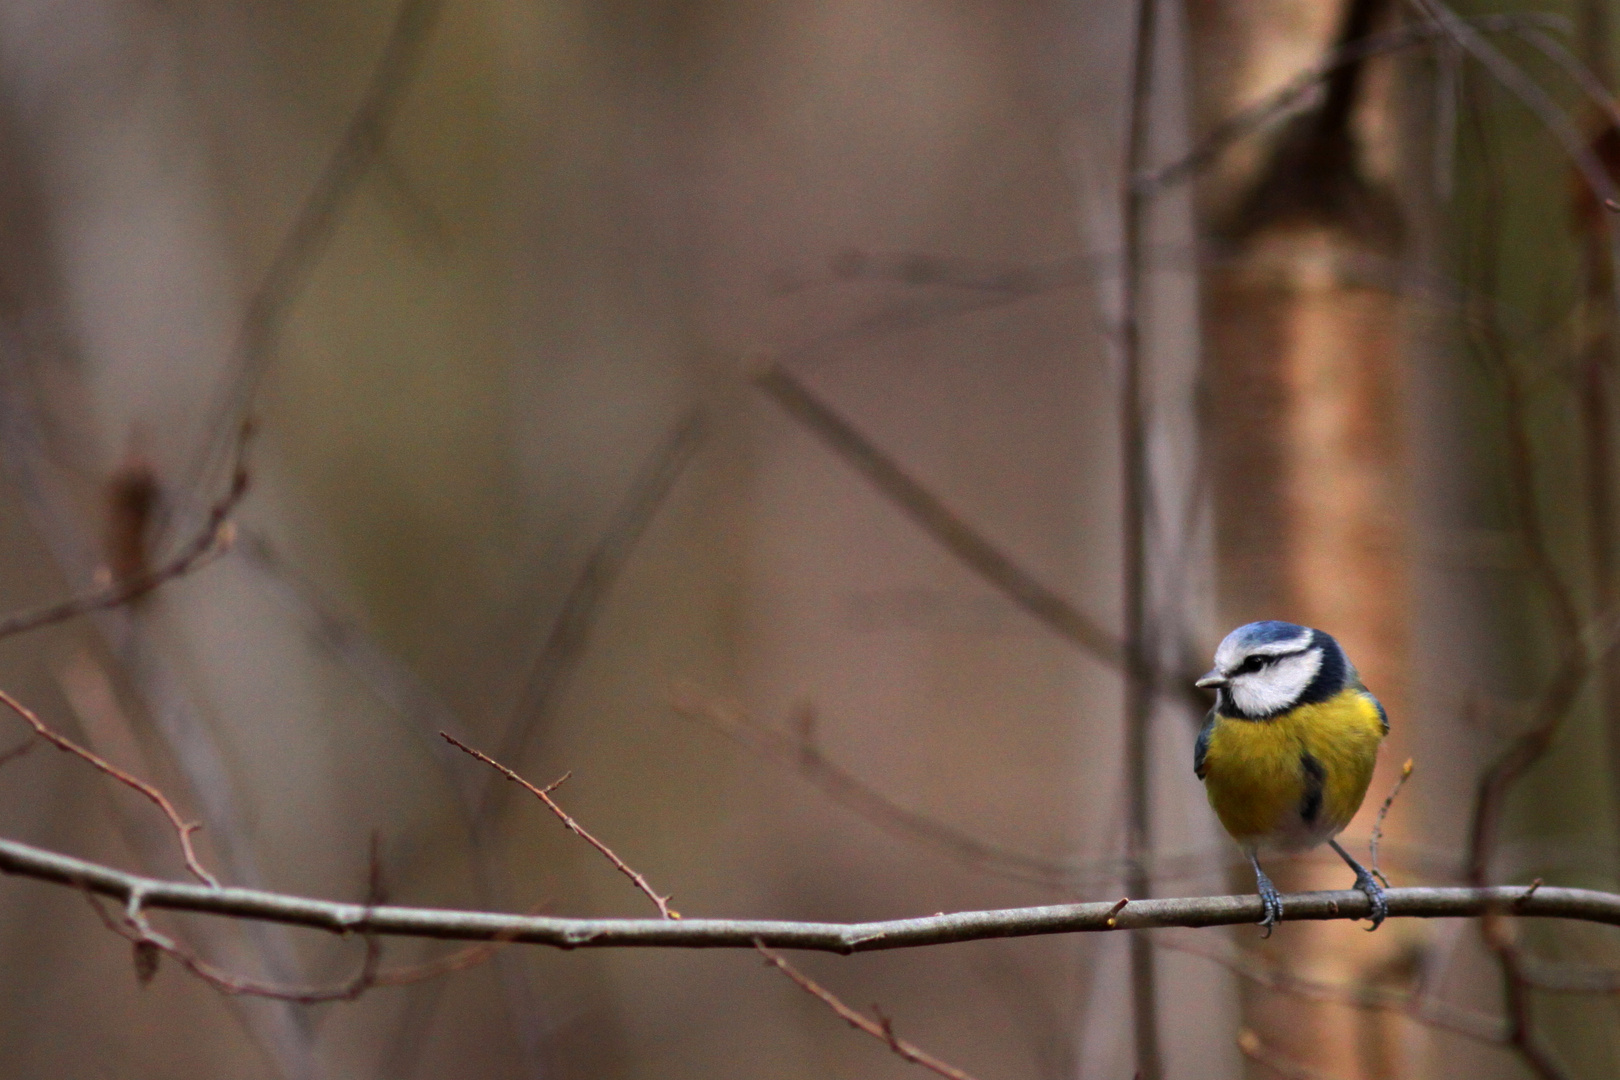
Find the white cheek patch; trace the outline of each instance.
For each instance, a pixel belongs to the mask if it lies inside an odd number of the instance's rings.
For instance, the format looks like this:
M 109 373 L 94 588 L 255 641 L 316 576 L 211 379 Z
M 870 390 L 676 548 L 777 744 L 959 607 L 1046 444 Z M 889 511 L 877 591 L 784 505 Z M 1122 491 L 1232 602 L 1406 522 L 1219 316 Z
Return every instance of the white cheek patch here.
M 1236 707 L 1247 715 L 1261 716 L 1284 711 L 1300 698 L 1321 669 L 1323 659 L 1322 650 L 1314 648 L 1296 655 L 1280 658 L 1268 664 L 1260 671 L 1237 676 L 1232 680 L 1229 691 Z

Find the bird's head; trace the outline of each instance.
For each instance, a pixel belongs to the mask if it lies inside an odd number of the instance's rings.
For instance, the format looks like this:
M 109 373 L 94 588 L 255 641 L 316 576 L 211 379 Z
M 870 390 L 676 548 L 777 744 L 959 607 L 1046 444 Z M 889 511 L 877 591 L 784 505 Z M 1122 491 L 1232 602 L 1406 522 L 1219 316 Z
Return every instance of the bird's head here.
M 1222 714 L 1256 720 L 1278 715 L 1296 706 L 1327 699 L 1343 689 L 1353 674 L 1341 648 L 1328 633 L 1276 620 L 1246 624 L 1232 631 L 1215 650 L 1215 667 L 1196 682 L 1197 687 L 1217 689 L 1217 708 Z

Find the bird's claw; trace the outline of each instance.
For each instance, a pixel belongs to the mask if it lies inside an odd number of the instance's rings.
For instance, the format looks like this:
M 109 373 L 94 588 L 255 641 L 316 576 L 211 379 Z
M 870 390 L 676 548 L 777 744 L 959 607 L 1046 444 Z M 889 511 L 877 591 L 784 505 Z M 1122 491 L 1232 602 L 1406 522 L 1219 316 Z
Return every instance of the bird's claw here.
M 1275 926 L 1282 920 L 1282 904 L 1280 894 L 1270 880 L 1262 876 L 1257 882 L 1258 893 L 1263 907 L 1263 917 L 1258 924 L 1263 928 L 1263 938 L 1269 938 Z
M 1388 906 L 1384 889 L 1371 873 L 1358 866 L 1357 871 L 1356 887 L 1368 897 L 1370 910 L 1368 916 L 1372 925 L 1365 929 L 1369 932 L 1376 930 L 1388 915 Z

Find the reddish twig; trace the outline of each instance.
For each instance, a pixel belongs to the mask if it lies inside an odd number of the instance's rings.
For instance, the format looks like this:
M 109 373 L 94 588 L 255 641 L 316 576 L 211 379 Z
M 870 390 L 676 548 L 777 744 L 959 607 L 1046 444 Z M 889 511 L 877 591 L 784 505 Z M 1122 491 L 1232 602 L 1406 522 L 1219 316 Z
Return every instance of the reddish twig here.
M 37 744 L 34 740 L 30 739 L 10 749 L 0 753 L 0 768 L 12 761 L 29 753 Z
M 381 943 L 375 934 L 364 933 L 365 952 L 360 968 L 353 978 L 335 987 L 319 988 L 288 987 L 232 974 L 202 959 L 172 937 L 153 928 L 143 909 L 143 895 L 137 890 L 128 896 L 122 920 L 111 917 L 98 896 L 86 889 L 85 896 L 105 926 L 133 944 L 137 977 L 143 984 L 155 976 L 161 956 L 167 956 L 214 989 L 231 996 L 248 996 L 304 1004 L 355 1000 L 380 982 Z M 382 876 L 379 838 L 375 831 L 371 837 L 367 897 L 364 910 L 370 911 L 387 901 Z
M 1404 763 L 1399 777 L 1378 811 L 1369 841 L 1369 854 L 1370 872 L 1376 876 L 1386 888 L 1391 884 L 1379 867 L 1379 846 L 1382 838 L 1383 824 L 1398 794 L 1412 774 L 1414 765 L 1413 759 L 1409 758 Z
M 28 723 L 38 737 L 64 751 L 79 757 L 106 775 L 138 792 L 159 807 L 176 831 L 186 867 L 199 881 L 214 888 L 219 888 L 219 881 L 201 865 L 194 848 L 192 834 L 202 827 L 201 822 L 185 822 L 168 798 L 157 788 L 135 777 L 92 752 L 50 729 L 37 715 L 4 690 L 0 690 L 0 702 Z
M 1546 593 L 1557 665 L 1537 698 L 1531 722 L 1504 747 L 1478 781 L 1472 809 L 1468 845 L 1468 880 L 1477 888 L 1487 887 L 1491 861 L 1509 791 L 1552 747 L 1592 672 L 1574 591 L 1559 570 L 1539 505 L 1536 456 L 1530 425 L 1530 390 L 1526 378 L 1504 348 L 1499 308 L 1492 306 L 1481 323 L 1483 357 L 1494 362 L 1502 399 L 1506 481 L 1527 568 Z M 1535 1030 L 1532 989 L 1524 975 L 1522 959 L 1498 911 L 1487 911 L 1479 924 L 1482 940 L 1495 954 L 1502 979 L 1504 1009 L 1508 1023 L 1507 1043 L 1540 1080 L 1564 1080 L 1567 1074 L 1540 1043 Z M 1598 199 L 1614 195 L 1614 184 L 1584 145 L 1571 146 L 1571 125 L 1539 90 L 1518 67 L 1457 24 L 1457 17 L 1438 0 L 1412 0 L 1438 25 L 1442 26 L 1543 119 L 1544 124 L 1567 146 Z M 1498 256 L 1500 187 L 1488 139 L 1480 139 L 1486 182 L 1482 207 L 1481 295 L 1494 295 Z M 1610 233 L 1611 254 L 1620 238 Z
M 1488 947 L 1495 953 L 1502 973 L 1504 1008 L 1508 1021 L 1507 1042 L 1534 1073 L 1543 1080 L 1564 1080 L 1568 1075 L 1564 1069 L 1542 1045 L 1535 1032 L 1531 998 L 1533 985 L 1526 969 L 1525 959 L 1513 938 L 1505 917 L 1498 912 L 1486 911 L 1480 921 L 1481 934 Z
M 971 1075 L 933 1056 L 895 1033 L 891 1020 L 880 1013 L 875 1020 L 851 1008 L 829 991 L 792 966 L 778 953 L 766 947 L 762 942 L 756 941 L 754 946 L 765 958 L 768 964 L 774 967 L 802 989 L 827 1005 L 840 1018 L 850 1025 L 885 1043 L 891 1051 L 904 1060 L 923 1067 L 949 1080 L 975 1080 Z
M 156 974 L 160 958 L 167 956 L 197 978 L 218 991 L 231 996 L 247 996 L 304 1004 L 355 1000 L 374 987 L 396 987 L 422 982 L 474 967 L 486 961 L 511 942 L 513 934 L 504 934 L 493 940 L 464 948 L 431 962 L 381 969 L 381 943 L 376 933 L 364 933 L 365 950 L 360 968 L 351 979 L 332 987 L 291 987 L 232 974 L 204 960 L 172 937 L 155 929 L 144 913 L 144 896 L 137 890 L 129 895 L 122 918 L 115 918 L 97 894 L 85 888 L 85 896 L 105 926 L 134 945 L 137 978 L 144 984 Z M 374 834 L 371 851 L 368 895 L 364 910 L 369 912 L 386 902 L 377 842 Z
M 228 492 L 210 511 L 206 523 L 196 536 L 167 562 L 150 570 L 115 579 L 105 585 L 60 602 L 0 617 L 0 639 L 53 625 L 85 614 L 120 606 L 138 599 L 170 581 L 183 577 L 229 551 L 236 533 L 229 517 L 248 490 L 248 480 L 246 472 L 238 471 Z
M 503 949 L 512 944 L 516 934 L 508 933 L 492 941 L 462 948 L 442 957 L 412 965 L 405 965 L 378 972 L 373 982 L 377 986 L 407 986 L 477 967 L 491 960 Z
M 494 958 L 499 952 L 516 941 L 517 931 L 511 930 L 497 935 L 489 941 L 468 946 L 441 957 L 412 965 L 405 965 L 378 972 L 374 982 L 377 986 L 402 986 L 428 981 L 442 976 L 476 967 Z M 538 915 L 550 905 L 541 902 L 528 909 L 527 915 Z
M 365 955 L 360 969 L 352 979 L 338 986 L 323 988 L 288 987 L 231 974 L 203 960 L 173 938 L 152 927 L 138 903 L 131 904 L 122 919 L 113 917 L 99 897 L 87 893 L 91 906 L 106 927 L 132 943 L 135 950 L 137 976 L 145 983 L 156 973 L 158 957 L 166 956 L 215 990 L 231 996 L 255 997 L 306 1004 L 354 1000 L 377 983 L 377 969 L 382 946 L 374 936 L 367 936 Z
M 570 772 L 544 788 L 537 787 L 506 766 L 455 738 L 447 732 L 440 731 L 441 737 L 457 748 L 498 770 L 511 781 L 520 785 L 541 800 L 562 822 L 569 830 L 586 841 L 607 859 L 653 902 L 664 919 L 679 919 L 681 914 L 669 907 L 670 896 L 660 896 L 641 874 L 630 867 L 606 845 L 583 828 L 551 798 L 550 793 L 569 778 Z

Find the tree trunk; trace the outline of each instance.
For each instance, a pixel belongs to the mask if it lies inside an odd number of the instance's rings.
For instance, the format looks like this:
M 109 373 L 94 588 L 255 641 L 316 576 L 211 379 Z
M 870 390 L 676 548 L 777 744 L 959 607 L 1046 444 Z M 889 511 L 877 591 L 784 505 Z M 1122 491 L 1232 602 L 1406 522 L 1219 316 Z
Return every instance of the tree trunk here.
M 1402 303 L 1393 283 L 1404 232 L 1384 163 L 1391 156 L 1378 137 L 1392 101 L 1385 72 L 1361 62 L 1341 67 L 1325 80 L 1318 102 L 1283 126 L 1259 153 L 1230 154 L 1203 183 L 1205 387 L 1203 430 L 1215 512 L 1217 603 L 1223 629 L 1268 617 L 1319 627 L 1335 635 L 1390 713 L 1393 729 L 1368 801 L 1347 839 L 1359 844 L 1407 752 L 1409 547 L 1407 473 L 1411 462 L 1402 417 Z M 1282 0 L 1261 4 L 1215 1 L 1190 5 L 1196 56 L 1208 58 L 1209 69 L 1195 71 L 1207 127 L 1260 97 L 1284 77 L 1316 61 L 1330 47 L 1368 36 L 1388 14 L 1382 0 L 1357 0 L 1334 7 Z M 1342 1077 L 1382 1078 L 1402 1075 L 1398 1020 L 1250 988 L 1245 1003 L 1246 1049 Z M 1283 925 L 1265 947 L 1275 960 L 1337 984 L 1355 986 L 1403 981 L 1409 974 L 1407 929 L 1391 924 L 1372 937 L 1345 926 Z M 1349 871 L 1336 859 L 1312 859 L 1272 869 L 1285 889 L 1348 888 Z M 1246 867 L 1233 880 L 1239 892 L 1254 890 Z

